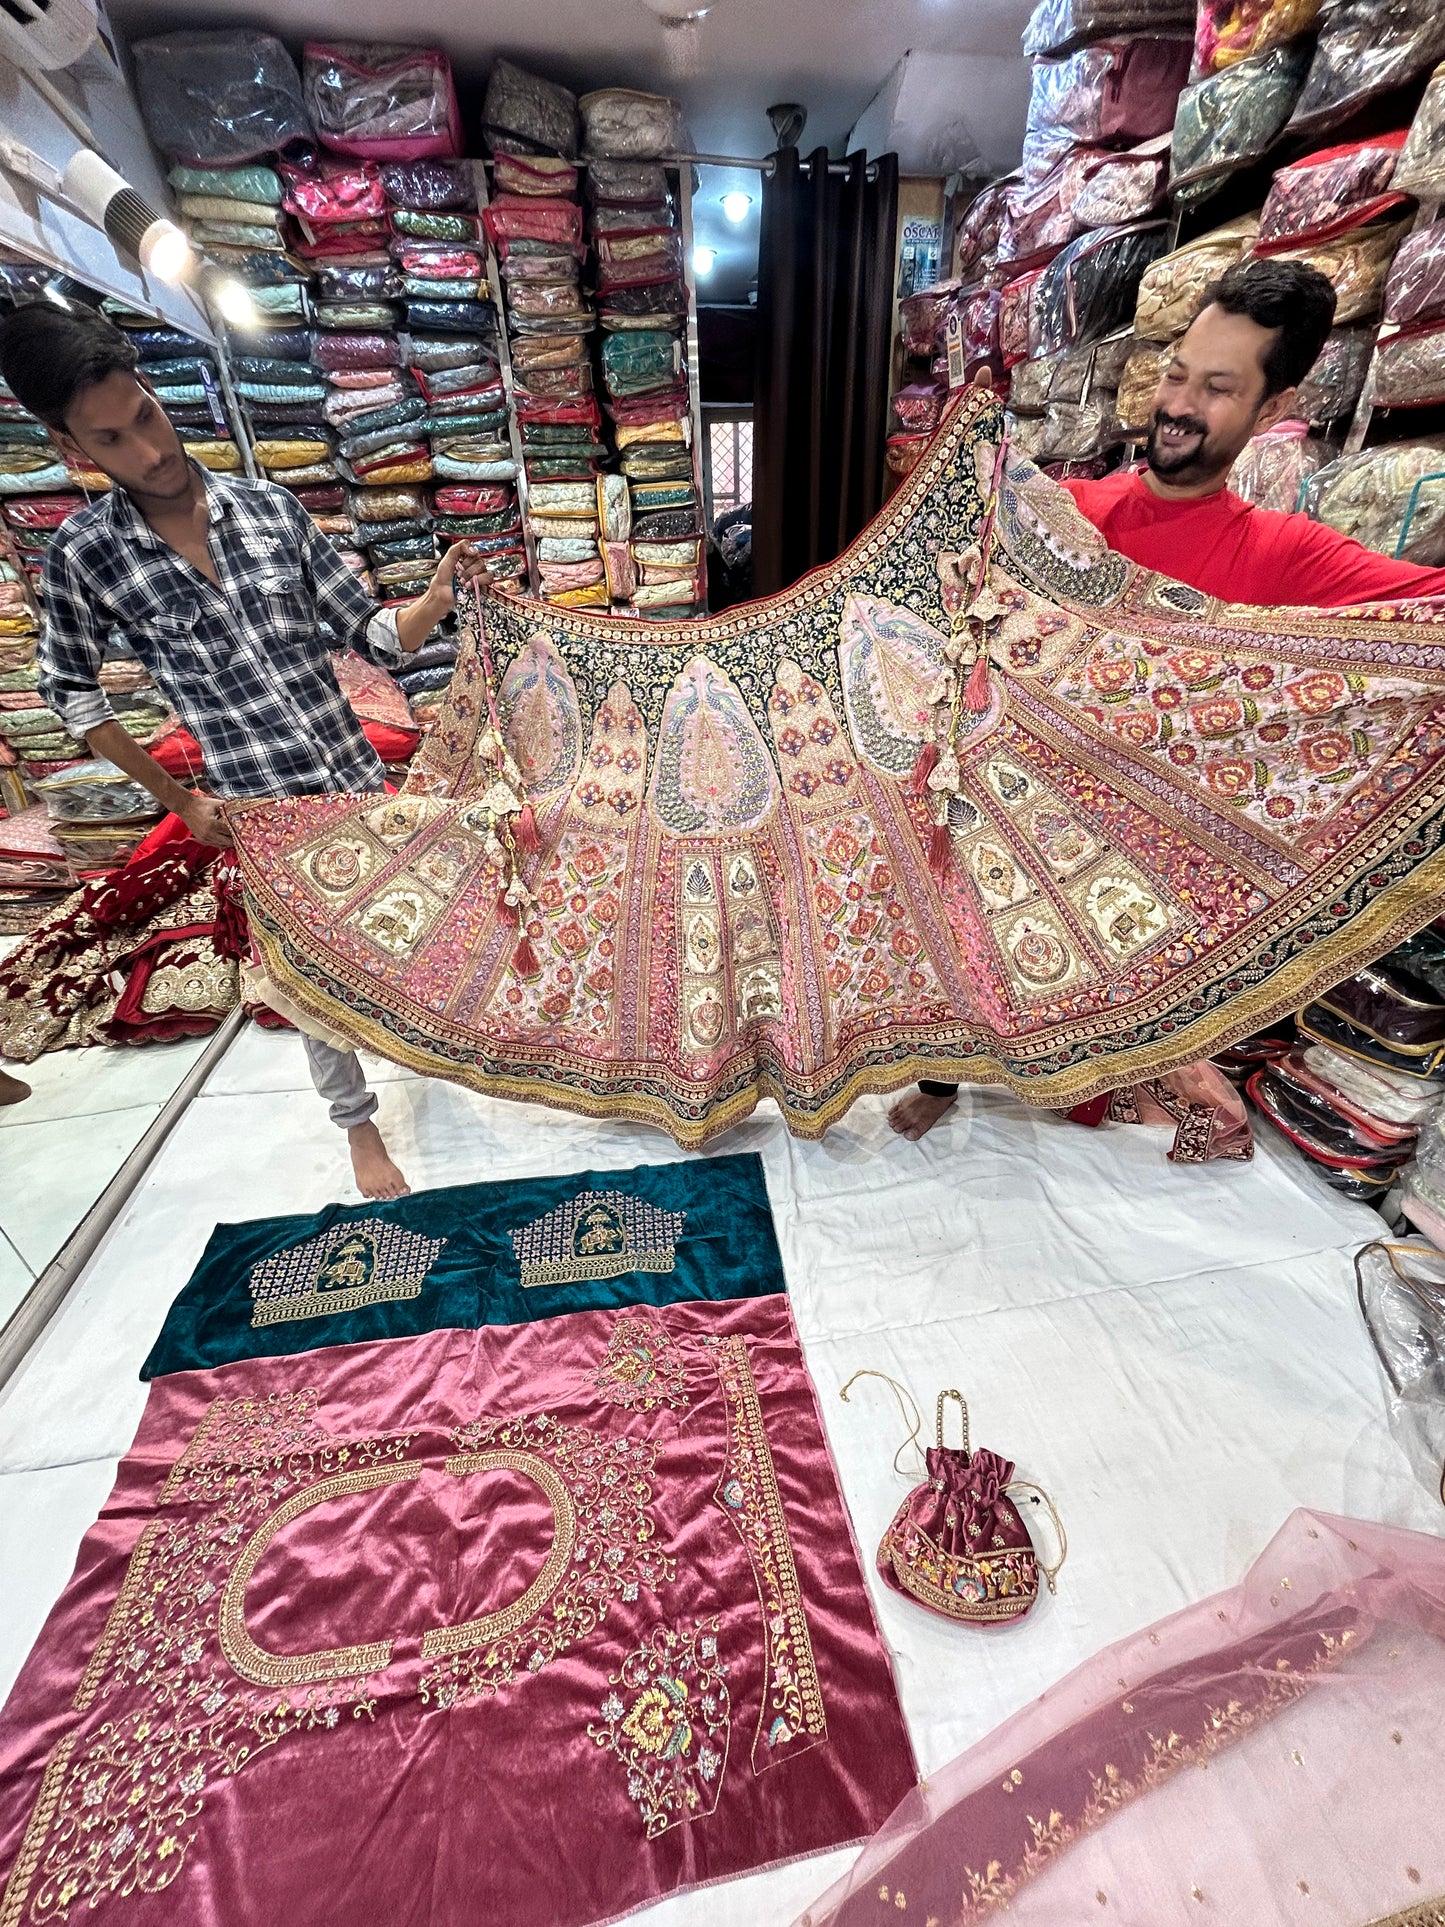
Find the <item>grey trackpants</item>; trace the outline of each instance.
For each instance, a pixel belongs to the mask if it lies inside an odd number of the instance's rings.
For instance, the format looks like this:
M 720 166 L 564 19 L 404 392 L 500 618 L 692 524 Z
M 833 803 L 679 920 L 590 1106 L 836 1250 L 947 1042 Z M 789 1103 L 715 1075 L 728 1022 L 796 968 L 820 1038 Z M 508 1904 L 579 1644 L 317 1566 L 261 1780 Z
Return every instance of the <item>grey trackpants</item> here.
M 347 1131 L 368 1121 L 376 1114 L 378 1098 L 367 1086 L 365 1075 L 355 1051 L 341 1050 L 303 1031 L 302 1035 L 316 1091 L 329 1102 L 331 1122 Z

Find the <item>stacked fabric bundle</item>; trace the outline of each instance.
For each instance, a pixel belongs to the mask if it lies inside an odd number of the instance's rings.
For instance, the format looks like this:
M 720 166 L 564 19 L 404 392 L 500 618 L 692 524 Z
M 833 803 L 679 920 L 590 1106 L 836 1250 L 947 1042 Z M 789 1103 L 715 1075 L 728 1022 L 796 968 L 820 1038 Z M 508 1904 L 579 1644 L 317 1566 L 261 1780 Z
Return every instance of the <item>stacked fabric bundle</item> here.
M 51 815 L 44 803 L 34 803 L 0 814 L 0 936 L 25 935 L 37 927 L 71 890 L 71 876 L 64 849 L 51 832 Z
M 93 757 L 36 782 L 33 789 L 50 814 L 50 833 L 63 850 L 72 883 L 77 884 L 119 866 L 130 857 L 164 813 L 146 788 L 127 777 L 115 764 Z
M 493 157 L 492 199 L 483 217 L 500 269 L 509 332 L 514 398 L 528 485 L 529 518 L 543 596 L 567 607 L 607 607 L 609 594 L 598 532 L 595 480 L 607 451 L 600 440 L 601 414 L 594 391 L 588 338 L 595 327 L 595 313 L 582 291 L 583 227 L 579 194 L 577 102 L 564 90 L 501 61 L 491 75 L 483 115 Z
M 620 491 L 612 487 L 603 506 L 603 536 L 612 601 L 669 619 L 689 614 L 704 600 L 700 512 L 692 439 L 689 375 L 683 339 L 689 303 L 676 201 L 665 160 L 690 146 L 678 103 L 666 98 L 610 88 L 584 96 L 580 104 L 587 164 L 588 227 L 602 332 L 601 364 L 611 435 L 630 496 L 626 516 L 631 541 L 617 539 L 624 522 Z
M 216 350 L 186 333 L 106 303 L 113 318 L 127 335 L 139 355 L 141 375 L 151 384 L 192 459 L 212 472 L 239 473 L 244 465 L 225 408 Z
M 1346 455 L 1320 469 L 1306 482 L 1302 505 L 1307 513 L 1381 553 L 1429 566 L 1445 566 L 1445 436 L 1411 443 L 1391 443 Z

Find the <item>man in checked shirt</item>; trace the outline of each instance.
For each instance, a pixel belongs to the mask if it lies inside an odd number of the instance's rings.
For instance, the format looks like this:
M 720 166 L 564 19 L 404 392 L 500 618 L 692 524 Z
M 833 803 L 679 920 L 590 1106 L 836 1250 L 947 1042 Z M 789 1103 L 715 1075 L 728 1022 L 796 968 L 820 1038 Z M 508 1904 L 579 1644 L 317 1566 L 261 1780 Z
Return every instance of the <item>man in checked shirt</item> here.
M 211 476 L 190 461 L 124 335 L 96 311 L 46 303 L 21 308 L 0 325 L 0 375 L 66 454 L 109 476 L 115 486 L 103 500 L 66 520 L 47 550 L 44 575 L 45 628 L 38 649 L 41 695 L 75 736 L 140 782 L 205 845 L 232 847 L 222 800 L 383 790 L 384 769 L 340 692 L 328 653 L 356 646 L 387 667 L 399 666 L 455 605 L 453 580 L 484 577 L 486 565 L 469 544 L 449 548 L 425 594 L 399 608 L 379 610 L 294 497 L 275 483 Z M 109 635 L 125 639 L 201 747 L 210 794 L 183 789 L 115 720 L 98 675 Z M 395 1198 L 409 1189 L 373 1121 L 377 1103 L 353 1050 L 303 1031 L 314 1083 L 348 1137 L 357 1185 L 367 1198 Z

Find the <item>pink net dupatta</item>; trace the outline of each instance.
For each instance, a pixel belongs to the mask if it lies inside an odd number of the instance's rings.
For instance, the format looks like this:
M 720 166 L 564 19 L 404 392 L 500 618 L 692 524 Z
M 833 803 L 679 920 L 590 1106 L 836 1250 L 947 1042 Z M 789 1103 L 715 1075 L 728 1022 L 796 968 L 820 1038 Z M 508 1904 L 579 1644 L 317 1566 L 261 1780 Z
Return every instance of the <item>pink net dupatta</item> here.
M 1426 1535 L 1297 1510 L 1238 1585 L 1104 1650 L 908 1796 L 840 1883 L 802 1917 L 798 1927 L 868 1927 L 881 1922 L 961 1927 L 1007 1909 L 1008 1921 L 1044 1927 L 1169 1927 L 1219 1922 L 1234 1927 L 1438 1927 L 1445 1906 L 1445 1542 Z

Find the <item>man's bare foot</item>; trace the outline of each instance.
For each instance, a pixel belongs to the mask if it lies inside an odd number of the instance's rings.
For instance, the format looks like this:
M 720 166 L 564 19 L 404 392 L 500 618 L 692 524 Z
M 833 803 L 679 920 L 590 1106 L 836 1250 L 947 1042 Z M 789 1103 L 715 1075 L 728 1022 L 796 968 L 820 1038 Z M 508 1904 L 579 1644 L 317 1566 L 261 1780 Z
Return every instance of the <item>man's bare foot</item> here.
M 410 1188 L 400 1170 L 391 1159 L 381 1135 L 374 1122 L 369 1121 L 348 1131 L 355 1180 L 364 1197 L 379 1200 L 394 1200 L 410 1194 Z
M 31 1086 L 0 1069 L 0 1105 L 7 1105 L 19 1103 L 31 1095 Z
M 887 1121 L 894 1131 L 908 1140 L 916 1142 L 924 1136 L 955 1102 L 953 1095 L 939 1096 L 916 1090 L 890 1108 Z

